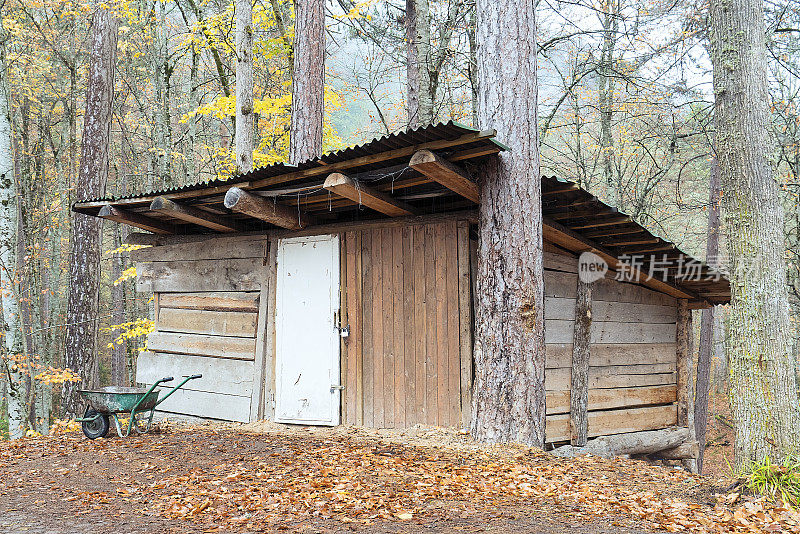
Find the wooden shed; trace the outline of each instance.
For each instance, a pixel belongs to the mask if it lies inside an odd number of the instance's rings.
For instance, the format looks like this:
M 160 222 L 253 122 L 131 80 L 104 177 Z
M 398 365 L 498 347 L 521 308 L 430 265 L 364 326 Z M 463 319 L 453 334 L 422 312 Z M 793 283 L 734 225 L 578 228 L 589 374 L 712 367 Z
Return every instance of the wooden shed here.
M 137 381 L 148 384 L 165 375 L 204 374 L 162 405 L 167 412 L 243 422 L 264 418 L 284 423 L 400 427 L 415 425 L 461 426 L 469 424 L 472 383 L 473 288 L 477 249 L 478 189 L 475 183 L 485 161 L 504 149 L 493 133 L 448 123 L 393 135 L 317 158 L 297 166 L 274 165 L 232 179 L 126 197 L 76 202 L 74 211 L 128 224 L 150 233 L 133 233 L 128 241 L 153 246 L 135 251 L 138 291 L 155 294 L 155 328 L 138 360 Z M 588 431 L 590 437 L 687 425 L 687 364 L 692 309 L 729 301 L 728 280 L 570 182 L 544 176 L 542 180 L 545 249 L 547 441 L 553 443 L 570 440 L 571 386 L 577 372 L 588 379 Z M 589 251 L 609 266 L 592 285 L 589 361 L 582 370 L 573 365 L 576 314 L 585 313 L 585 303 L 575 304 L 579 285 L 579 254 Z

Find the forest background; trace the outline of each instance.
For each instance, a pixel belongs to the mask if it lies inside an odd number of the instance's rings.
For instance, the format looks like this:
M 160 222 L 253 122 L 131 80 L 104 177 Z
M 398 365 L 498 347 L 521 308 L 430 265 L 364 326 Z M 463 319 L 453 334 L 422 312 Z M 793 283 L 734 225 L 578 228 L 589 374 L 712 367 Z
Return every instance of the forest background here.
M 539 136 L 543 173 L 571 179 L 696 257 L 706 258 L 714 127 L 706 3 L 680 0 L 604 0 L 600 2 L 541 0 L 537 6 L 539 21 Z M 14 265 L 2 265 L 2 298 L 18 302 L 19 316 L 4 318 L 9 332 L 20 332 L 19 351 L 4 354 L 0 387 L 4 400 L 12 372 L 24 376 L 29 432 L 45 432 L 60 415 L 58 388 L 70 375 L 63 372 L 71 226 L 83 119 L 91 16 L 97 4 L 65 0 L 4 0 L 2 8 L 4 64 L 9 94 L 8 109 L 13 127 L 14 181 L 1 177 L 16 195 L 17 223 L 0 246 L 16 251 Z M 215 0 L 126 0 L 106 2 L 119 22 L 107 195 L 127 195 L 227 177 L 235 172 L 235 3 Z M 474 2 L 463 0 L 366 1 L 334 0 L 327 2 L 325 150 L 334 150 L 407 128 L 449 119 L 476 126 L 476 48 Z M 786 208 L 786 252 L 793 326 L 800 313 L 800 110 L 800 3 L 785 0 L 766 4 L 774 165 Z M 287 160 L 289 144 L 294 6 L 290 0 L 258 0 L 253 3 L 254 43 L 255 167 Z M 151 326 L 149 296 L 135 293 L 123 225 L 104 225 L 101 269 L 99 382 L 127 385 L 132 381 L 136 357 Z M 718 318 L 715 338 L 715 388 L 725 388 L 726 369 Z M 414 8 L 415 48 L 408 48 L 409 6 Z M 0 432 L 7 431 L 5 404 L 0 400 Z M 407 92 L 409 76 L 419 79 L 419 94 Z M 707 259 L 726 268 L 724 245 L 720 257 Z M 412 99 L 416 114 L 406 112 Z

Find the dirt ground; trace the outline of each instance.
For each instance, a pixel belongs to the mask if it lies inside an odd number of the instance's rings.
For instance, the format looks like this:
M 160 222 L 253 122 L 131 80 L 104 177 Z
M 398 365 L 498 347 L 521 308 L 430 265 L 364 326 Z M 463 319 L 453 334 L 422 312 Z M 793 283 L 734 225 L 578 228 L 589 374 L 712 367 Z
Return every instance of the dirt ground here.
M 193 426 L 162 423 L 157 434 L 125 439 L 114 437 L 89 442 L 78 431 L 59 436 L 0 443 L 0 533 L 198 532 L 538 532 L 635 533 L 655 530 L 711 532 L 800 532 L 800 516 L 791 511 L 735 494 L 722 494 L 715 478 L 693 476 L 676 469 L 630 460 L 605 460 L 589 457 L 563 460 L 520 446 L 479 446 L 457 431 L 417 427 L 403 432 L 349 428 L 319 429 L 280 426 L 263 422 L 246 425 L 225 424 Z

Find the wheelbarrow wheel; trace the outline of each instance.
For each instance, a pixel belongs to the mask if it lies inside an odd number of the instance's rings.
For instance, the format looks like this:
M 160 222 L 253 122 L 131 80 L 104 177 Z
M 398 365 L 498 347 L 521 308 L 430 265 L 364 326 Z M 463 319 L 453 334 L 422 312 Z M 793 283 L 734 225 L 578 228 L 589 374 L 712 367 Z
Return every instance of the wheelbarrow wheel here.
M 84 419 L 94 418 L 93 420 L 82 422 L 82 430 L 86 437 L 92 440 L 106 436 L 110 427 L 110 422 L 107 414 L 100 413 L 88 407 L 84 415 Z

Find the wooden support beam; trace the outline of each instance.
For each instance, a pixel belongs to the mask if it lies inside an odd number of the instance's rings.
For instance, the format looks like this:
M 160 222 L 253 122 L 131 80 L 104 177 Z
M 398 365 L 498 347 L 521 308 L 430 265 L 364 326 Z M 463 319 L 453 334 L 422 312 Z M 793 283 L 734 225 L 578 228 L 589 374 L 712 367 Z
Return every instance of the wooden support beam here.
M 149 217 L 136 213 L 132 212 L 107 204 L 101 208 L 98 213 L 98 217 L 132 226 L 158 234 L 172 234 L 176 233 L 176 229 L 174 225 Z
M 239 213 L 242 213 L 254 218 L 259 219 L 283 228 L 296 230 L 313 224 L 313 219 L 294 208 L 289 207 L 247 192 L 237 187 L 231 187 L 225 195 L 224 203 L 225 207 Z
M 649 238 L 643 238 L 628 237 L 624 238 L 601 239 L 597 241 L 604 246 L 615 247 L 637 245 L 641 245 L 656 244 L 660 242 L 660 239 L 655 237 Z
M 632 222 L 631 218 L 627 216 L 621 216 L 610 219 L 595 221 L 584 223 L 577 225 L 570 225 L 569 227 L 573 230 L 580 230 L 592 228 L 596 228 Z
M 547 190 L 542 190 L 542 196 L 546 197 L 566 193 L 573 192 L 581 190 L 580 187 L 574 184 L 558 188 Z
M 572 446 L 585 446 L 588 439 L 588 395 L 592 308 L 592 284 L 582 280 L 579 272 L 576 295 L 572 358 L 570 400 L 570 414 L 571 442 Z
M 428 149 L 417 151 L 412 157 L 409 166 L 454 192 L 470 200 L 475 203 L 479 203 L 479 190 L 477 185 L 466 171 Z
M 379 212 L 393 217 L 415 215 L 417 211 L 406 204 L 393 198 L 389 195 L 362 184 L 356 182 L 344 174 L 338 173 L 331 173 L 324 182 L 323 188 L 358 204 L 366 206 Z
M 689 362 L 691 357 L 692 313 L 688 305 L 688 300 L 679 298 L 677 311 L 676 328 L 677 392 L 677 403 L 678 409 L 677 424 L 681 427 L 687 427 L 689 423 Z
M 162 196 L 154 199 L 150 206 L 150 210 L 154 211 L 182 220 L 221 232 L 228 233 L 242 231 L 243 227 L 236 222 L 226 217 L 211 213 L 195 207 L 178 203 Z

